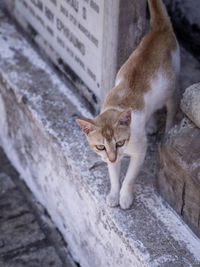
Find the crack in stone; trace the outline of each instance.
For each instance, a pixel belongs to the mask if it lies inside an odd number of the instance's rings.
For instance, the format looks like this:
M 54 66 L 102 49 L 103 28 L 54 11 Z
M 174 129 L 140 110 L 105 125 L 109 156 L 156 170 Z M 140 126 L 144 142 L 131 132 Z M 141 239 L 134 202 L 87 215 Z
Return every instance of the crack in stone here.
M 185 190 L 186 184 L 185 181 L 183 185 L 182 198 L 182 203 L 181 212 L 181 216 L 184 216 L 184 212 L 185 202 Z
M 14 258 L 20 255 L 25 254 L 29 254 L 30 252 L 37 251 L 40 249 L 45 248 L 48 246 L 50 246 L 50 244 L 48 244 L 48 242 L 46 238 L 43 238 L 45 239 L 35 241 L 35 242 L 28 244 L 25 246 L 20 246 L 19 248 L 15 248 L 7 251 L 3 253 L 1 253 L 1 255 L 6 263 L 10 261 Z
M 28 211 L 22 211 L 21 213 L 13 215 L 7 217 L 5 221 L 11 220 L 21 217 L 25 215 L 30 214 L 30 212 Z

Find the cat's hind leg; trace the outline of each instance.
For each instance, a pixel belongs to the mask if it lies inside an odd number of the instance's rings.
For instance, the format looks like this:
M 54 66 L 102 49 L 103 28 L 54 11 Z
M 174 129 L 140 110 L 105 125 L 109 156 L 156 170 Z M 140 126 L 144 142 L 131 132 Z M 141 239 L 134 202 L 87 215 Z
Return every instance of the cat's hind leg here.
M 120 184 L 120 180 L 119 182 L 120 176 L 120 171 L 121 161 L 119 161 L 115 163 L 108 163 L 108 167 L 110 180 L 110 184 L 111 188 L 110 187 L 110 192 L 107 196 L 106 201 L 107 205 L 111 207 L 115 207 L 115 206 L 119 205 L 119 200 Z
M 147 134 L 151 135 L 156 134 L 158 130 L 156 118 L 155 113 L 153 113 L 146 125 L 146 128 Z

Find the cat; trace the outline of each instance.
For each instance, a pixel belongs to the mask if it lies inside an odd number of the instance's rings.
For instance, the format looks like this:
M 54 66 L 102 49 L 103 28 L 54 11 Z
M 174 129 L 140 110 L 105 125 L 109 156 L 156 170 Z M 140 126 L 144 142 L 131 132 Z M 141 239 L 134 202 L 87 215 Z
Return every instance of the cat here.
M 167 107 L 166 132 L 171 128 L 175 111 L 174 93 L 176 77 L 179 71 L 180 63 L 179 47 L 169 18 L 165 7 L 162 0 L 148 0 L 150 15 L 150 28 L 148 32 L 142 39 L 138 46 L 121 68 L 117 74 L 114 87 L 108 93 L 102 107 L 101 112 L 95 119 L 76 119 L 76 121 L 85 135 L 91 148 L 101 157 L 103 161 L 107 162 L 110 179 L 110 192 L 106 199 L 107 205 L 114 207 L 118 205 L 123 209 L 129 209 L 133 201 L 133 189 L 136 178 L 143 163 L 145 157 L 147 146 L 147 134 L 156 131 L 156 123 L 153 116 L 155 111 L 165 106 Z M 125 177 L 121 187 L 119 182 L 121 160 L 124 154 L 130 155 L 130 163 Z

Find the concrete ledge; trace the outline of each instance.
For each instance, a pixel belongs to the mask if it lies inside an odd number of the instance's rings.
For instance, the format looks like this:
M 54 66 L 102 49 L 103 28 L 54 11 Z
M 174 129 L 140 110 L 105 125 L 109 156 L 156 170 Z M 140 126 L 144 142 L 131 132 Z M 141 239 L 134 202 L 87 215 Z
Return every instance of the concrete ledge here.
M 110 209 L 106 206 L 105 199 L 109 186 L 106 167 L 90 150 L 83 135 L 82 135 L 74 121 L 75 116 L 91 116 L 72 93 L 52 70 L 38 55 L 10 23 L 4 15 L 0 13 L 0 105 L 0 142 L 8 156 L 38 200 L 45 206 L 53 220 L 65 238 L 74 257 L 84 267 L 119 266 L 198 266 L 200 262 L 200 241 L 181 220 L 155 192 L 153 186 L 156 155 L 156 138 L 152 137 L 144 166 L 136 183 L 134 204 L 130 210 L 124 211 L 119 208 Z M 127 158 L 124 162 L 124 170 L 127 165 Z

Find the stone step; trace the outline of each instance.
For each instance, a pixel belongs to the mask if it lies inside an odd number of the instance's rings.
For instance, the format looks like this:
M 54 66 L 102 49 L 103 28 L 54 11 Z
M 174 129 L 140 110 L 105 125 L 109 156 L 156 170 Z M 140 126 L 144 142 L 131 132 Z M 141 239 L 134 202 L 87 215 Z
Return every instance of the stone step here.
M 73 119 L 79 116 L 91 116 L 74 94 L 58 76 L 48 63 L 44 61 L 4 15 L 0 12 L 0 112 L 1 116 L 0 125 L 0 142 L 12 162 L 30 189 L 46 209 L 66 241 L 73 256 L 82 267 L 125 266 L 200 266 L 200 241 L 190 230 L 180 218 L 156 193 L 153 186 L 155 170 L 157 137 L 151 137 L 145 163 L 137 180 L 134 201 L 132 208 L 126 211 L 119 208 L 110 208 L 106 206 L 105 198 L 109 190 L 108 176 L 106 167 L 89 148 L 84 137 Z M 125 171 L 128 161 L 126 157 L 123 163 L 122 176 Z

